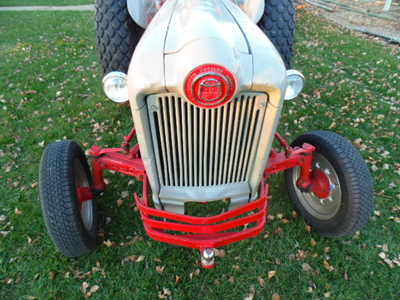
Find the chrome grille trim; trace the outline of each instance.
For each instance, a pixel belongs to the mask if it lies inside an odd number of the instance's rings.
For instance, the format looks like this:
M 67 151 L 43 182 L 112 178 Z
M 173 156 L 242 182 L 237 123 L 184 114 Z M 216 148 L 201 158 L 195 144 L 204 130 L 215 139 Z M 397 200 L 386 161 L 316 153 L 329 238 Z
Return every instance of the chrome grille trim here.
M 149 95 L 146 102 L 148 110 L 151 133 L 159 181 L 161 186 L 193 187 L 225 185 L 226 184 L 248 182 L 256 155 L 268 100 L 267 95 L 260 93 L 242 93 L 229 103 L 221 107 L 213 109 L 206 109 L 198 107 L 188 102 L 178 95 L 172 94 Z

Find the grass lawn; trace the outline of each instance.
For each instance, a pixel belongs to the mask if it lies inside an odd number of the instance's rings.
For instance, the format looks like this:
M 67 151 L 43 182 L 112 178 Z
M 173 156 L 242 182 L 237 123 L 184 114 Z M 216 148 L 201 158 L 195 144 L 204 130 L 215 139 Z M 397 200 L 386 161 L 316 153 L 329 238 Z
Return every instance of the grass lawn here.
M 11 6 L 36 6 L 45 5 L 56 6 L 73 5 L 77 5 L 94 4 L 96 0 L 0 0 L 0 7 Z
M 225 247 L 226 257 L 219 260 L 215 270 L 198 270 L 198 252 L 155 242 L 147 237 L 137 214 L 132 207 L 132 198 L 123 198 L 122 191 L 139 189 L 138 185 L 119 175 L 106 175 L 111 183 L 98 205 L 110 221 L 105 225 L 106 239 L 114 243 L 110 248 L 103 244 L 96 252 L 79 259 L 68 259 L 56 251 L 45 230 L 38 199 L 38 165 L 44 146 L 58 139 L 75 139 L 87 147 L 95 143 L 104 146 L 117 146 L 132 124 L 129 108 L 116 106 L 104 98 L 101 89 L 101 74 L 96 54 L 93 14 L 88 12 L 12 12 L 0 13 L 0 223 L 0 299 L 83 299 L 82 285 L 99 286 L 92 299 L 242 299 L 255 291 L 256 299 L 270 299 L 274 293 L 286 299 L 399 299 L 400 266 L 390 267 L 387 262 L 400 258 L 400 204 L 400 148 L 400 50 L 350 33 L 302 11 L 299 15 L 296 68 L 302 70 L 308 79 L 305 91 L 298 100 L 286 104 L 280 128 L 281 133 L 290 139 L 308 130 L 331 129 L 346 136 L 357 144 L 372 170 L 376 183 L 376 212 L 368 227 L 353 237 L 342 239 L 327 239 L 308 231 L 302 218 L 293 216 L 293 207 L 286 195 L 282 176 L 276 176 L 271 183 L 270 213 L 273 217 L 260 237 Z M 144 255 L 143 261 L 123 264 L 121 260 L 130 255 Z M 123 199 L 123 205 L 117 206 L 117 199 Z

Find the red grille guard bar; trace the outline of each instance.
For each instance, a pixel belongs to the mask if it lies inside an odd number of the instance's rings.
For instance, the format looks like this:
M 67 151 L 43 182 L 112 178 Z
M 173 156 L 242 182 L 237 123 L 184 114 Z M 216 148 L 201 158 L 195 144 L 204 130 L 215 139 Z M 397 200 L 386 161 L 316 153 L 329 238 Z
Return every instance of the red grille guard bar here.
M 291 148 L 279 134 L 275 136 L 285 151 L 279 152 L 273 149 L 270 155 L 269 161 L 264 173 L 264 179 L 260 184 L 260 190 L 258 199 L 235 209 L 212 217 L 197 217 L 172 213 L 167 211 L 151 208 L 148 203 L 149 187 L 148 181 L 138 145 L 129 148 L 129 144 L 136 134 L 133 128 L 129 135 L 124 138 L 121 148 L 113 148 L 103 149 L 98 146 L 93 146 L 88 153 L 92 157 L 93 191 L 102 192 L 106 186 L 103 177 L 103 169 L 111 170 L 135 177 L 143 183 L 143 194 L 142 198 L 135 194 L 135 202 L 143 221 L 144 227 L 149 236 L 156 240 L 167 243 L 201 250 L 201 251 L 219 247 L 258 235 L 263 229 L 266 223 L 266 219 L 268 203 L 268 186 L 265 182 L 270 175 L 296 166 L 301 168 L 300 177 L 297 184 L 304 189 L 308 189 L 317 194 L 324 194 L 326 189 L 323 184 L 324 180 L 312 173 L 312 154 L 315 148 L 309 144 L 305 144 L 301 147 Z M 213 265 L 209 263 L 208 267 Z
M 146 231 L 150 237 L 159 241 L 191 248 L 195 248 L 200 250 L 208 248 L 216 248 L 258 235 L 263 229 L 266 223 L 267 205 L 268 201 L 267 194 L 267 186 L 264 182 L 260 188 L 260 198 L 233 210 L 211 217 L 196 217 L 178 214 L 152 208 L 148 207 L 148 184 L 146 178 L 144 182 L 143 198 L 138 197 L 135 193 L 136 205 L 140 212 Z M 165 230 L 179 232 L 190 233 L 192 234 L 180 235 L 166 233 Z M 240 231 L 224 232 L 226 231 L 243 226 L 246 228 Z M 169 219 L 163 221 L 152 219 L 155 217 Z M 255 223 L 253 227 L 246 229 L 247 225 Z M 245 216 L 241 216 L 248 213 L 253 213 Z

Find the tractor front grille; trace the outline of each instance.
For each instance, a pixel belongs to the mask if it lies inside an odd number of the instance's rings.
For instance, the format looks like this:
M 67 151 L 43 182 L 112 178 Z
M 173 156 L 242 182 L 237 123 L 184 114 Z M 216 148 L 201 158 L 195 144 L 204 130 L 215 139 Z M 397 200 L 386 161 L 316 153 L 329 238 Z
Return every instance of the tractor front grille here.
M 188 102 L 183 98 L 175 94 L 168 94 L 152 95 L 147 97 L 147 104 L 154 150 L 159 181 L 161 186 L 177 186 L 181 187 L 212 186 L 248 181 L 254 162 L 268 100 L 267 95 L 260 93 L 243 93 L 229 103 L 221 107 L 213 109 L 200 108 Z

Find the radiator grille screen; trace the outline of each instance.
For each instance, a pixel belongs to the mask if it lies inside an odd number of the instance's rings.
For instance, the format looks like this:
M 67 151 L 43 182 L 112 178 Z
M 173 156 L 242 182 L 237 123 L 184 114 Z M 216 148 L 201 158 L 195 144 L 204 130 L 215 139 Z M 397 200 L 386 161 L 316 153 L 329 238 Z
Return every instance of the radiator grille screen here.
M 209 186 L 243 182 L 247 181 L 254 161 L 267 103 L 267 95 L 258 93 L 247 93 L 240 95 L 229 103 L 221 107 L 213 109 L 204 109 L 187 102 L 182 98 L 174 94 L 151 95 L 147 98 L 150 126 L 155 154 L 158 175 L 161 186 Z

